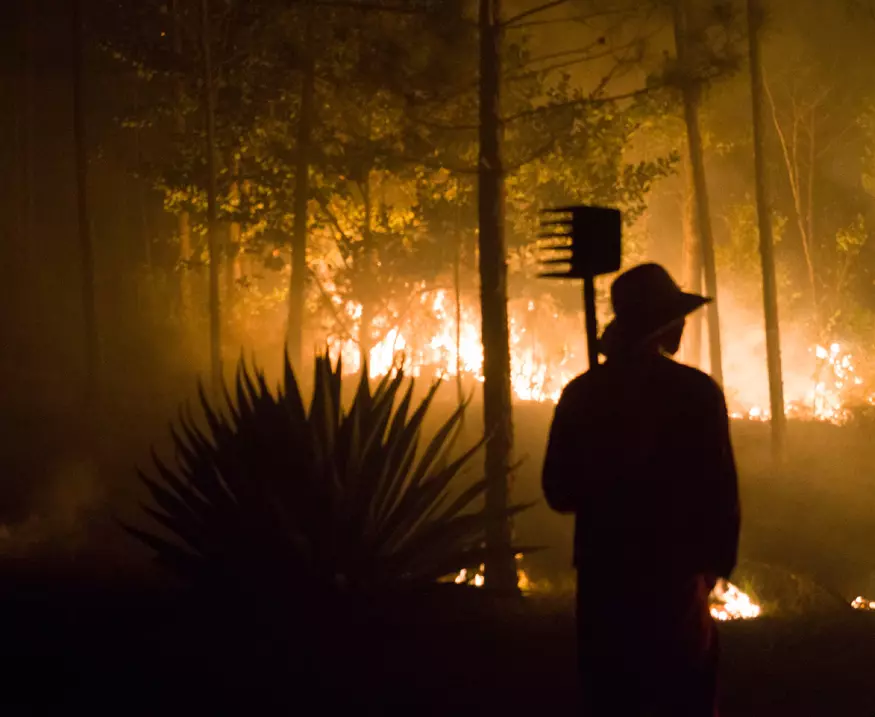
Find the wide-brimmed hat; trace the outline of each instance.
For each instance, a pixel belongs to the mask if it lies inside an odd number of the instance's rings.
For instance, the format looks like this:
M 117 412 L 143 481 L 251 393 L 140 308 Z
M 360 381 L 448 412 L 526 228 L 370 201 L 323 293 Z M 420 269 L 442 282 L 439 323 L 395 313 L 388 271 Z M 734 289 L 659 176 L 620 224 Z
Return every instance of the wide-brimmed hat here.
M 702 306 L 710 302 L 710 298 L 683 291 L 663 266 L 653 263 L 645 263 L 631 268 L 616 278 L 611 287 L 611 298 L 615 318 L 606 328 L 600 341 L 600 351 L 606 355 L 610 355 L 618 350 L 630 350 L 647 343 L 668 328 Z

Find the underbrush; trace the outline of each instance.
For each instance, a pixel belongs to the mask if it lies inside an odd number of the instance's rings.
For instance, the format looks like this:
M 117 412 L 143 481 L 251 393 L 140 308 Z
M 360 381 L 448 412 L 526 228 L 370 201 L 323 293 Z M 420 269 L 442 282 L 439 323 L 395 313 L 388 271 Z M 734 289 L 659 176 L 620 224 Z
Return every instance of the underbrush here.
M 3 480 L 0 498 L 0 555 L 38 549 L 45 554 L 127 554 L 136 562 L 145 561 L 146 553 L 116 531 L 115 518 L 130 520 L 146 495 L 136 479 L 134 466 L 148 466 L 150 445 L 165 457 L 171 455 L 166 430 L 182 399 L 142 386 L 114 396 L 104 416 L 100 469 L 92 474 L 82 468 L 80 418 L 71 408 L 36 400 L 3 407 L 11 430 L 0 457 Z M 842 428 L 826 424 L 791 422 L 788 427 L 787 461 L 779 471 L 771 467 L 768 423 L 734 422 L 733 433 L 741 484 L 743 517 L 742 558 L 749 563 L 770 565 L 849 600 L 859 594 L 875 594 L 875 447 L 868 424 L 861 422 Z M 514 499 L 521 502 L 538 501 L 534 507 L 514 520 L 516 538 L 521 544 L 546 546 L 546 550 L 524 557 L 523 565 L 530 579 L 546 586 L 572 586 L 571 565 L 572 518 L 552 513 L 541 499 L 540 474 L 553 407 L 547 404 L 518 404 L 515 408 L 516 455 L 522 462 L 512 481 Z M 455 406 L 453 385 L 444 386 L 424 424 L 424 434 L 430 435 Z M 466 414 L 465 430 L 469 444 L 476 440 L 482 425 L 482 405 L 475 402 Z M 480 475 L 478 458 L 469 471 L 472 481 Z

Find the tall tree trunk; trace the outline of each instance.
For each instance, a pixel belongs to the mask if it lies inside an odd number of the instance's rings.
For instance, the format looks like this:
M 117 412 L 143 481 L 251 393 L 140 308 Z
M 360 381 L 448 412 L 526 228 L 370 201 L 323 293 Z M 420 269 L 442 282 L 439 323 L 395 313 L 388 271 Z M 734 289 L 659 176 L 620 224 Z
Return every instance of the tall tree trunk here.
M 233 218 L 228 224 L 225 235 L 223 255 L 224 260 L 225 286 L 225 293 L 224 308 L 226 328 L 232 333 L 236 334 L 237 324 L 231 332 L 231 325 L 234 319 L 234 310 L 236 299 L 237 282 L 240 276 L 240 247 L 241 227 L 240 222 Z M 239 175 L 239 161 L 232 155 L 230 163 L 232 175 L 232 181 L 229 192 L 230 203 L 235 210 L 239 210 L 240 198 Z
M 702 293 L 702 255 L 698 229 L 696 225 L 695 194 L 691 164 L 688 157 L 684 160 L 683 169 L 684 189 L 682 198 L 683 238 L 683 279 L 686 290 L 695 293 Z M 696 312 L 688 318 L 687 325 L 684 336 L 684 362 L 697 367 L 701 365 L 702 353 L 702 313 Z
M 211 383 L 213 391 L 218 394 L 221 389 L 222 376 L 219 281 L 219 258 L 217 248 L 217 179 L 215 125 L 215 92 L 211 56 L 211 25 L 209 0 L 201 0 L 201 35 L 204 87 L 204 99 L 206 134 L 207 186 L 207 237 L 209 260 L 209 298 Z
M 721 339 L 720 333 L 716 268 L 711 220 L 699 119 L 699 109 L 701 101 L 701 83 L 692 73 L 692 64 L 689 57 L 690 37 L 689 21 L 691 0 L 676 0 L 674 7 L 674 30 L 677 56 L 684 79 L 682 89 L 685 121 L 695 194 L 696 221 L 701 247 L 706 291 L 714 301 L 707 307 L 710 369 L 712 376 L 716 382 L 722 385 L 723 381 Z
M 25 210 L 26 202 L 24 180 L 26 174 L 24 154 L 24 136 L 26 120 L 25 115 L 28 98 L 27 85 L 28 60 L 27 41 L 27 28 L 30 3 L 19 3 L 19 16 L 15 17 L 18 24 L 16 37 L 21 43 L 21 47 L 15 46 L 16 55 L 14 59 L 23 68 L 23 72 L 15 77 L 11 87 L 12 107 L 11 117 L 13 122 L 11 141 L 14 172 L 11 188 L 14 213 L 14 233 L 17 252 L 24 263 L 27 259 L 28 248 L 25 236 Z
M 502 38 L 500 0 L 480 0 L 479 13 L 480 42 L 478 208 L 481 297 L 481 327 L 484 356 L 483 371 L 484 429 L 487 437 L 485 463 L 487 524 L 486 535 L 487 555 L 486 574 L 491 586 L 504 590 L 515 590 L 517 586 L 516 568 L 511 546 L 511 527 L 506 515 L 509 502 L 509 488 L 513 435 L 507 295 L 507 268 L 504 229 L 504 174 L 501 155 L 502 127 L 500 112 L 500 65 Z
M 192 259 L 192 249 L 190 215 L 186 209 L 177 214 L 177 229 L 179 244 L 179 303 L 180 313 L 183 323 L 191 322 L 193 310 L 193 291 L 192 287 L 190 263 Z M 181 0 L 172 0 L 173 43 L 174 53 L 180 63 L 183 54 L 182 33 Z M 186 135 L 186 122 L 183 114 L 179 111 L 176 116 L 176 131 L 181 136 Z M 183 95 L 182 79 L 176 81 L 175 92 L 178 107 L 181 103 Z
M 769 379 L 772 441 L 773 456 L 778 462 L 782 459 L 786 423 L 785 419 L 778 308 L 770 205 L 766 180 L 765 160 L 763 106 L 763 78 L 760 51 L 762 16 L 763 10 L 759 0 L 748 0 L 747 6 L 749 38 L 749 63 L 751 76 L 752 114 L 756 195 L 763 283 L 764 317 L 765 321 L 768 375 Z
M 151 230 L 149 225 L 147 191 L 142 176 L 142 168 L 143 156 L 140 130 L 138 126 L 134 132 L 134 144 L 136 168 L 136 189 L 141 242 L 143 250 L 143 263 L 147 272 L 151 272 L 153 267 Z M 135 84 L 134 95 L 135 109 L 140 112 L 140 93 Z
M 35 232 L 35 221 L 36 197 L 34 152 L 35 148 L 34 135 L 36 122 L 35 113 L 35 75 L 34 54 L 36 39 L 36 19 L 32 1 L 25 1 L 24 6 L 25 20 L 24 43 L 24 84 L 23 113 L 24 120 L 22 153 L 23 167 L 24 211 L 23 234 L 30 271 L 32 276 L 40 275 Z
M 454 301 L 455 317 L 455 366 L 457 397 L 457 401 L 460 406 L 464 403 L 464 394 L 461 358 L 461 329 L 462 315 L 461 292 L 461 260 L 462 238 L 461 232 L 458 232 L 454 255 L 453 268 Z M 465 421 L 463 415 L 461 421 Z
M 86 411 L 88 427 L 93 431 L 96 427 L 96 414 L 99 404 L 99 340 L 97 323 L 94 254 L 91 233 L 91 223 L 88 199 L 88 165 L 84 99 L 84 35 L 82 17 L 82 0 L 73 0 L 72 27 L 74 55 L 73 62 L 73 101 L 77 191 L 77 220 L 82 272 L 82 306 L 83 310 L 86 366 L 85 399 L 84 406 Z M 89 440 L 94 440 L 95 434 L 90 431 Z
M 291 253 L 291 272 L 288 303 L 287 344 L 289 356 L 293 366 L 297 371 L 301 371 L 307 280 L 307 261 L 306 256 L 308 239 L 307 235 L 311 141 L 315 88 L 315 70 L 313 54 L 313 41 L 312 10 L 308 7 L 304 7 L 305 21 L 304 61 L 301 80 L 301 101 L 297 132 L 297 153 L 295 171 L 294 220 Z
M 373 273 L 374 269 L 372 258 L 373 249 L 372 220 L 371 169 L 366 168 L 360 187 L 364 206 L 364 215 L 362 231 L 364 271 L 359 272 L 360 289 L 360 297 L 362 308 L 360 320 L 359 343 L 362 367 L 364 367 L 368 360 L 373 341 L 372 330 L 374 311 Z
M 760 70 L 763 90 L 770 107 L 773 124 L 781 146 L 789 183 L 793 200 L 794 212 L 802 246 L 809 280 L 813 313 L 818 332 L 822 331 L 823 324 L 820 315 L 820 307 L 819 288 L 816 273 L 812 232 L 814 223 L 812 206 L 805 207 L 801 183 L 801 170 L 798 159 L 798 137 L 795 124 L 801 120 L 798 116 L 794 116 L 794 131 L 789 139 L 786 134 L 778 116 L 776 104 L 761 64 Z M 809 153 L 811 160 L 809 168 L 808 187 L 813 199 L 813 173 L 814 137 L 812 132 Z

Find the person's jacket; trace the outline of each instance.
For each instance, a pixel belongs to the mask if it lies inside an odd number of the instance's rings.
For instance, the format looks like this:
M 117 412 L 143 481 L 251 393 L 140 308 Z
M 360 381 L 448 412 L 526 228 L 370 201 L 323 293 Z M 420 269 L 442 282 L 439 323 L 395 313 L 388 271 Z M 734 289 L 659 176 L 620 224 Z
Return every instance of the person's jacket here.
M 703 574 L 728 578 L 736 565 L 740 518 L 736 469 L 730 440 L 728 415 L 723 392 L 706 374 L 657 354 L 612 360 L 578 377 L 566 386 L 555 411 L 543 472 L 543 492 L 553 510 L 575 513 L 575 566 L 596 578 L 642 580 Z

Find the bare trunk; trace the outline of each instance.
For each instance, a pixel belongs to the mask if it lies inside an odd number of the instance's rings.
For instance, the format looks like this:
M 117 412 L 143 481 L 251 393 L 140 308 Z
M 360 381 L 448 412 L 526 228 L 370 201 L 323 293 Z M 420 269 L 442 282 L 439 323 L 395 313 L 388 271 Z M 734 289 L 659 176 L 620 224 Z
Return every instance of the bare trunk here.
M 683 219 L 683 279 L 686 290 L 695 293 L 702 293 L 702 256 L 698 230 L 696 224 L 696 217 L 694 197 L 695 193 L 690 158 L 686 158 L 683 165 L 684 181 L 684 189 L 682 213 Z M 684 334 L 684 361 L 693 366 L 700 367 L 702 358 L 702 313 L 696 312 L 688 318 L 687 325 Z
M 215 93 L 211 58 L 210 17 L 209 0 L 201 0 L 201 35 L 204 83 L 204 98 L 206 133 L 207 187 L 207 239 L 209 259 L 209 300 L 208 304 L 210 321 L 210 355 L 211 383 L 213 391 L 217 396 L 221 388 L 222 376 L 219 281 L 219 258 L 217 248 L 217 184 L 215 122 Z
M 142 178 L 142 159 L 141 133 L 139 127 L 134 130 L 134 144 L 136 159 L 137 174 L 136 181 L 136 188 L 140 230 L 140 239 L 143 250 L 143 262 L 147 271 L 152 271 L 152 257 L 151 234 L 149 223 L 146 188 Z M 135 102 L 136 108 L 139 112 L 139 91 L 135 88 Z
M 223 254 L 224 261 L 225 307 L 226 329 L 233 319 L 236 296 L 237 281 L 240 277 L 240 248 L 241 224 L 233 218 L 228 224 Z M 231 185 L 229 195 L 230 203 L 235 211 L 239 208 L 240 200 L 239 177 L 239 162 L 232 157 L 231 163 L 234 180 Z
M 749 58 L 751 80 L 755 178 L 763 285 L 764 314 L 766 334 L 767 364 L 769 380 L 772 442 L 773 456 L 778 462 L 782 458 L 786 423 L 785 419 L 777 295 L 770 205 L 766 180 L 763 114 L 762 110 L 763 90 L 762 67 L 760 53 L 760 33 L 762 10 L 759 0 L 748 0 Z
M 26 246 L 26 255 L 29 261 L 29 269 L 36 275 L 42 275 L 37 269 L 39 265 L 35 233 L 35 200 L 36 190 L 34 173 L 35 169 L 34 155 L 35 145 L 34 141 L 35 115 L 35 80 L 34 55 L 36 26 L 33 7 L 33 2 L 24 2 L 26 26 L 24 36 L 25 49 L 24 64 L 24 100 L 23 105 L 24 113 L 23 142 L 22 152 L 23 164 L 24 209 L 23 236 Z
M 73 65 L 73 101 L 77 191 L 77 218 L 82 274 L 82 305 L 83 309 L 86 369 L 85 396 L 84 405 L 89 428 L 94 429 L 99 401 L 99 341 L 96 310 L 95 263 L 91 231 L 90 209 L 88 199 L 88 165 L 84 101 L 84 44 L 81 0 L 73 0 L 72 27 L 74 52 Z M 89 433 L 89 439 L 93 439 L 95 434 Z
M 179 260 L 178 265 L 180 315 L 184 323 L 191 321 L 193 309 L 193 294 L 190 265 L 192 254 L 190 215 L 188 211 L 181 211 L 177 217 L 177 228 L 179 244 Z M 182 41 L 182 25 L 179 5 L 182 0 L 172 0 L 173 41 L 174 53 L 178 59 L 182 57 L 183 50 Z M 176 119 L 176 130 L 181 136 L 186 134 L 186 123 L 183 115 L 178 113 Z M 181 102 L 183 94 L 182 80 L 177 80 L 175 91 L 177 104 Z
M 689 0 L 684 0 L 684 8 L 680 0 L 676 0 L 675 7 L 674 27 L 676 47 L 679 63 L 685 75 L 683 89 L 683 102 L 689 154 L 693 178 L 697 228 L 701 246 L 706 291 L 713 300 L 707 308 L 710 368 L 712 376 L 717 383 L 722 385 L 723 379 L 716 268 L 709 202 L 699 121 L 699 108 L 701 100 L 701 87 L 698 79 L 690 76 L 690 65 L 688 49 L 689 31 L 687 23 Z
M 190 216 L 189 211 L 182 211 L 177 218 L 177 229 L 179 237 L 179 275 L 180 311 L 183 322 L 191 321 L 193 308 L 193 291 L 189 263 L 192 259 L 192 251 Z
M 480 40 L 478 209 L 481 295 L 481 326 L 484 357 L 483 369 L 484 427 L 487 438 L 485 463 L 487 524 L 486 535 L 487 557 L 486 574 L 491 586 L 503 590 L 517 590 L 516 568 L 511 546 L 511 527 L 507 516 L 513 435 L 507 295 L 507 268 L 504 229 L 504 173 L 501 160 L 502 126 L 500 111 L 500 64 L 502 39 L 500 0 L 480 0 L 479 23 Z
M 312 26 L 311 10 L 305 8 L 305 52 L 301 83 L 301 104 L 297 130 L 297 153 L 295 175 L 294 220 L 291 253 L 291 272 L 288 303 L 287 344 L 290 360 L 297 370 L 301 369 L 307 283 L 307 233 L 309 189 L 310 154 L 315 88 L 315 71 L 313 55 Z
M 821 305 L 816 284 L 816 275 L 814 271 L 814 264 L 816 260 L 815 225 L 815 214 L 813 198 L 814 197 L 816 146 L 815 141 L 816 119 L 815 112 L 812 108 L 809 120 L 809 145 L 807 191 L 806 224 L 809 252 L 809 278 L 813 289 L 815 317 L 819 329 L 826 328 L 822 320 Z
M 359 272 L 360 282 L 360 297 L 362 308 L 360 320 L 359 343 L 362 367 L 367 364 L 372 344 L 373 305 L 374 301 L 372 283 L 374 281 L 372 255 L 373 249 L 372 226 L 371 181 L 371 171 L 369 167 L 364 172 L 364 177 L 360 186 L 364 205 L 364 218 L 362 230 L 363 248 L 362 257 L 365 264 L 363 272 Z
M 462 316 L 461 293 L 461 259 L 462 235 L 458 232 L 455 250 L 453 272 L 455 320 L 455 364 L 457 399 L 459 405 L 464 404 L 464 394 L 461 357 L 461 326 Z
M 225 308 L 226 324 L 233 318 L 235 309 L 237 282 L 240 276 L 239 247 L 241 232 L 240 222 L 233 221 L 228 224 L 223 254 L 224 262 L 223 266 L 224 272 L 225 298 L 224 302 Z M 232 186 L 232 192 L 236 191 Z
M 813 226 L 812 207 L 807 213 L 804 209 L 800 177 L 801 173 L 798 161 L 798 142 L 797 125 L 800 117 L 794 116 L 793 135 L 788 139 L 777 113 L 777 107 L 768 82 L 763 78 L 762 86 L 770 106 L 772 119 L 781 147 L 793 200 L 794 212 L 805 259 L 815 320 L 819 331 L 821 326 L 819 294 L 814 261 L 811 235 L 809 231 Z M 809 191 L 812 191 L 813 184 L 809 179 Z M 810 151 L 813 154 L 813 136 Z

